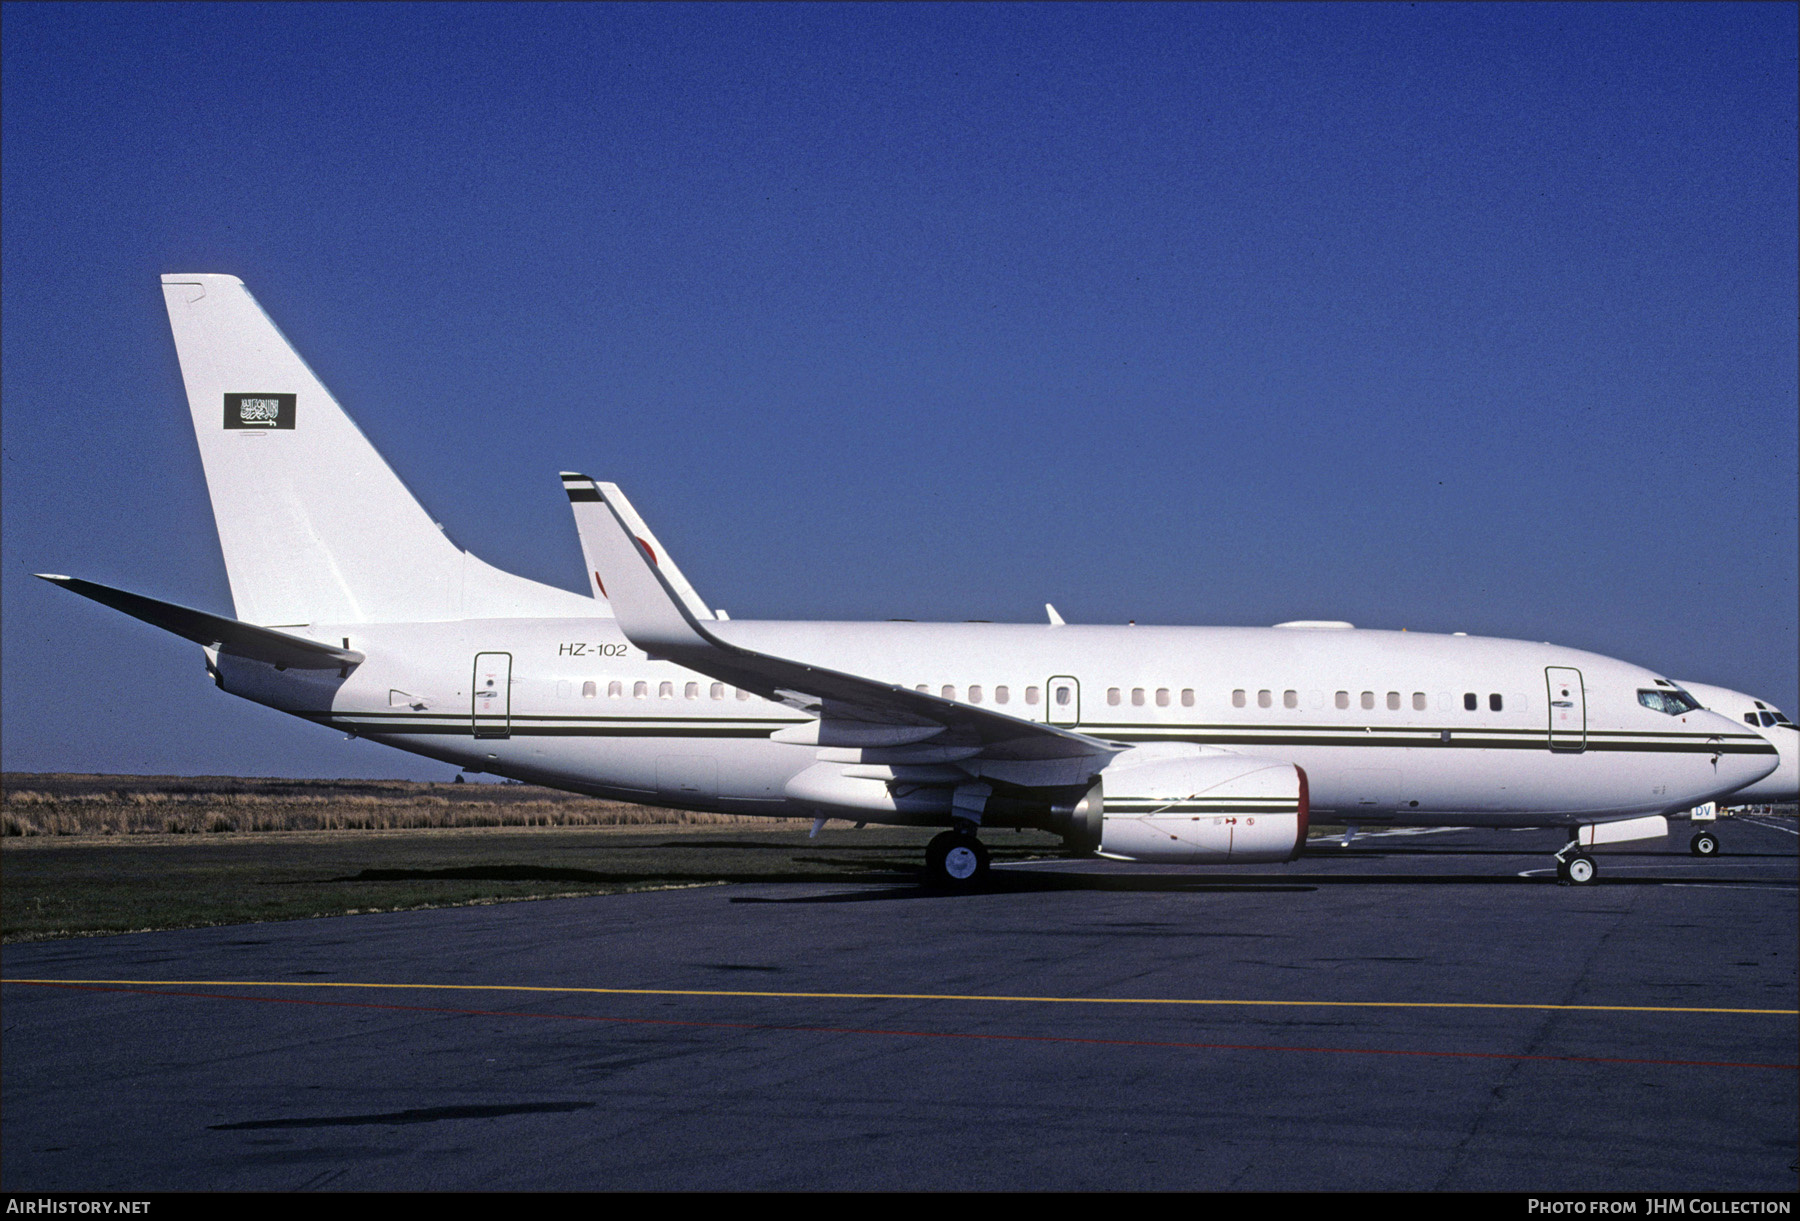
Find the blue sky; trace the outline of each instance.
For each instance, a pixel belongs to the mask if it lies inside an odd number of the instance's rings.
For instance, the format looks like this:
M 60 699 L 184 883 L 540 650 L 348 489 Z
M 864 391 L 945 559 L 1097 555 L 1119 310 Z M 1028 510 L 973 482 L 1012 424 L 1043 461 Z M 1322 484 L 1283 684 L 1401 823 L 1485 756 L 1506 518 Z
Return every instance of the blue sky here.
M 573 467 L 622 483 L 707 599 L 741 617 L 1038 620 L 1048 599 L 1072 622 L 1267 624 L 1296 617 L 1549 640 L 1798 705 L 1797 9 L 1794 5 L 439 6 L 9 4 L 4 7 L 0 632 L 7 769 L 444 777 L 450 769 L 283 718 L 214 690 L 193 647 L 28 578 L 57 570 L 227 614 L 231 605 L 156 279 L 167 270 L 238 274 L 454 540 L 503 569 L 580 590 L 581 560 L 555 472 Z

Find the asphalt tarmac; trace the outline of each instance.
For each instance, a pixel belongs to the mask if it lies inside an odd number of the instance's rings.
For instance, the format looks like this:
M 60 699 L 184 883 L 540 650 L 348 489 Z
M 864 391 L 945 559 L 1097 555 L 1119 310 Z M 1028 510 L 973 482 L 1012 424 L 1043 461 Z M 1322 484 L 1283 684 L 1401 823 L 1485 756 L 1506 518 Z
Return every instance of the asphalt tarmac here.
M 630 1189 L 1794 1191 L 1800 1119 L 1795 822 L 1738 818 L 1721 825 L 1722 856 L 1688 856 L 1685 836 L 1600 850 L 1600 881 L 1585 888 L 1557 884 L 1547 854 L 1561 844 L 1551 832 L 1401 832 L 1317 847 L 1295 864 L 1196 870 L 1057 860 L 1000 869 L 990 893 L 955 898 L 870 880 L 738 885 L 5 946 L 0 1078 L 0 1187 L 10 1191 Z

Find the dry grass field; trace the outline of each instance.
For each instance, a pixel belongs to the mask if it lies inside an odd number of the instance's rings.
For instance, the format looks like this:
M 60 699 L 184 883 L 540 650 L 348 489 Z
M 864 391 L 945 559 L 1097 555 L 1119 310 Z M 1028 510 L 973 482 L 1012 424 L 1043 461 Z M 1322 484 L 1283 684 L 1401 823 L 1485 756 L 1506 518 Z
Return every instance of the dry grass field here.
M 4 837 L 416 829 L 473 827 L 782 826 L 767 819 L 689 812 L 604 800 L 532 786 L 509 784 L 6 773 L 1 781 Z

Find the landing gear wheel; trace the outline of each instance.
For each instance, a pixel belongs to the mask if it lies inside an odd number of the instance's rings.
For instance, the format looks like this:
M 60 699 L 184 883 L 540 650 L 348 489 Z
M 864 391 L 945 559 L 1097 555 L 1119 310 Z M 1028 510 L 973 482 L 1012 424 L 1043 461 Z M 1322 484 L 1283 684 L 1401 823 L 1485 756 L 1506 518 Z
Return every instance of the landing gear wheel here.
M 1558 871 L 1571 885 L 1587 885 L 1592 883 L 1597 875 L 1597 867 L 1592 857 L 1578 854 L 1567 859 Z
M 985 881 L 989 864 L 989 852 L 977 837 L 960 831 L 947 831 L 934 838 L 927 849 L 926 882 L 934 888 L 947 891 L 965 891 L 974 889 Z
M 1694 834 L 1690 842 L 1690 851 L 1693 855 L 1701 857 L 1710 857 L 1718 855 L 1720 848 L 1718 840 L 1712 832 L 1703 830 Z

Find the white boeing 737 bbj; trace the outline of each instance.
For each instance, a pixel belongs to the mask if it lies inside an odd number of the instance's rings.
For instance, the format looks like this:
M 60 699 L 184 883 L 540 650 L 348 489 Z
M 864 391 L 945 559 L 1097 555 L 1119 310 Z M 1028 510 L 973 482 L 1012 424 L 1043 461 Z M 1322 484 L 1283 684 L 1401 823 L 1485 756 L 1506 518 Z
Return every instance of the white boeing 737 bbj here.
M 234 276 L 165 274 L 163 288 L 235 605 L 230 619 L 64 576 L 45 578 L 200 644 L 219 688 L 305 719 L 467 768 L 598 796 L 700 810 L 946 827 L 927 850 L 928 877 L 948 889 L 976 884 L 987 871 L 981 828 L 1026 826 L 1059 833 L 1073 849 L 1139 861 L 1205 863 L 1290 861 L 1304 848 L 1309 817 L 1357 824 L 1567 827 L 1558 874 L 1579 884 L 1596 876 L 1588 846 L 1667 834 L 1666 817 L 1753 784 L 1777 768 L 1777 749 L 1750 726 L 1704 710 L 1675 683 L 1633 664 L 1543 643 L 1357 629 L 1340 622 L 1297 622 L 1264 629 L 1065 625 L 1053 611 L 1045 625 L 737 621 L 708 609 L 613 485 L 565 474 L 593 589 L 587 597 L 504 573 L 456 547 L 414 499 Z

